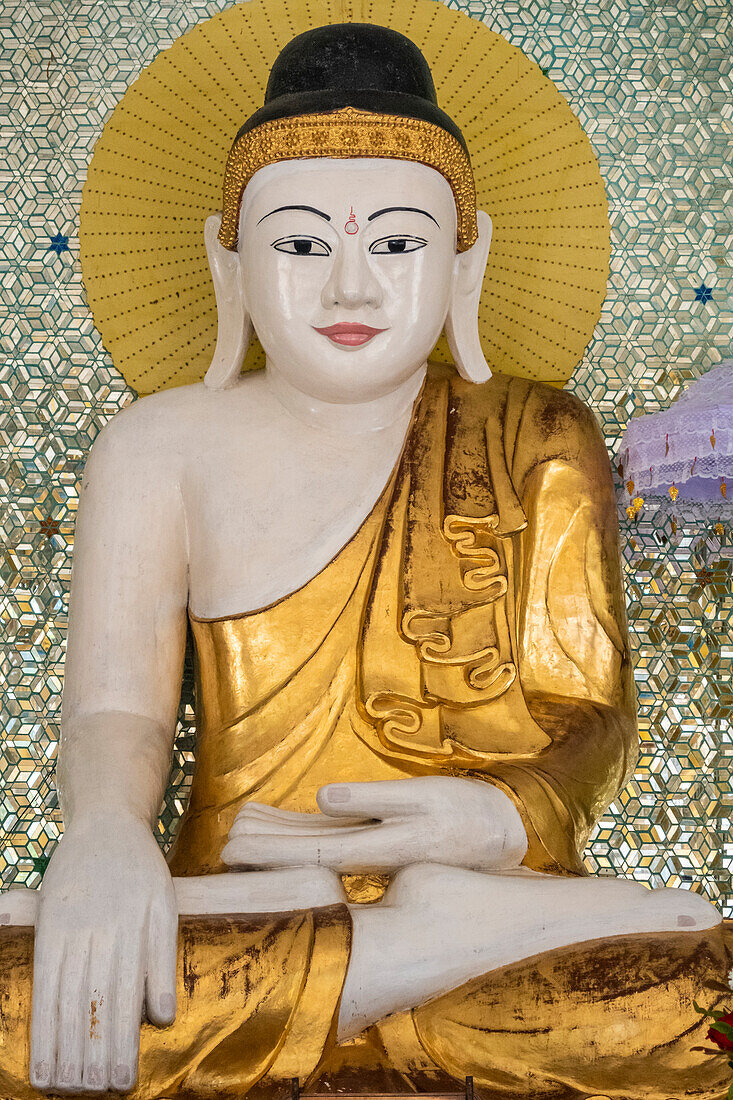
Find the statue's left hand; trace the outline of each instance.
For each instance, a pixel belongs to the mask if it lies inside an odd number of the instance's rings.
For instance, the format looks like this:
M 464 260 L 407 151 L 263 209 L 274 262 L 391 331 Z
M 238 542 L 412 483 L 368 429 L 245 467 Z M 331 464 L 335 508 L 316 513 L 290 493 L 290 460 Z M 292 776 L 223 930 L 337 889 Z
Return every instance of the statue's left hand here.
M 430 776 L 400 780 L 330 784 L 320 789 L 317 799 L 321 814 L 294 813 L 254 802 L 247 803 L 238 813 L 221 857 L 230 867 L 265 868 L 319 865 L 344 873 L 391 872 L 414 863 L 430 862 L 487 871 L 519 867 L 527 848 L 526 833 L 518 811 L 507 795 L 487 782 L 462 777 Z

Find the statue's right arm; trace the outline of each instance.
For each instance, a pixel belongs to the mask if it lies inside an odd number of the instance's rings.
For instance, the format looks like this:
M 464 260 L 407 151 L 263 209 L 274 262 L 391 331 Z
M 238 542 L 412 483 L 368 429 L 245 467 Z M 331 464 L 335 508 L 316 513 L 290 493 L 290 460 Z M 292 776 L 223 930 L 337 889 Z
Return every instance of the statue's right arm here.
M 127 1091 L 136 1079 L 141 1013 L 162 1026 L 174 1018 L 177 915 L 172 881 L 153 832 L 169 771 L 185 643 L 187 592 L 186 529 L 176 455 L 149 410 L 136 406 L 117 417 L 99 436 L 85 471 L 76 533 L 61 739 L 57 776 L 65 830 L 42 884 L 36 932 L 30 1074 L 33 1086 L 50 1091 Z

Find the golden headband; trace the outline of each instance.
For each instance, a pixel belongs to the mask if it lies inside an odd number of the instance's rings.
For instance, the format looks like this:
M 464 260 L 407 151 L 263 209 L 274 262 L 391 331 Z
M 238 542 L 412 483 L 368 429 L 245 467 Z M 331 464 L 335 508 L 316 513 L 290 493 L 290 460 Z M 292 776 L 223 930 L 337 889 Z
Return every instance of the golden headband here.
M 468 155 L 458 140 L 438 125 L 419 119 L 381 114 L 346 107 L 333 112 L 297 116 L 267 121 L 236 139 L 228 156 L 224 177 L 222 222 L 218 239 L 224 247 L 232 251 L 237 249 L 239 215 L 244 189 L 256 171 L 267 165 L 291 159 L 377 157 L 415 161 L 435 169 L 445 177 L 453 192 L 457 211 L 457 249 L 460 253 L 471 247 L 477 240 L 476 197 L 473 173 Z

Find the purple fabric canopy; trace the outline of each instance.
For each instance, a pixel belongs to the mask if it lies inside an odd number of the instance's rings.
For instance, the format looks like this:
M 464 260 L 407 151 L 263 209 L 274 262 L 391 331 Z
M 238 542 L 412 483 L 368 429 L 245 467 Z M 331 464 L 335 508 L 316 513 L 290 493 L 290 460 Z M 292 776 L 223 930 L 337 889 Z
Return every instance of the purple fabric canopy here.
M 625 480 L 634 482 L 634 492 L 642 496 L 666 494 L 673 485 L 678 489 L 680 498 L 733 503 L 733 360 L 727 360 L 712 369 L 691 384 L 667 410 L 634 418 L 628 423 L 617 454 Z

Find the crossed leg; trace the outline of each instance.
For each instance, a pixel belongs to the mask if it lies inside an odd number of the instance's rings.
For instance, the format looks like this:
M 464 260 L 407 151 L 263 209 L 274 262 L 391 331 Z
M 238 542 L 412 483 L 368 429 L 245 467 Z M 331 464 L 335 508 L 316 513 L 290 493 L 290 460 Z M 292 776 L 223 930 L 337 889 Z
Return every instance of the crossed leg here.
M 411 865 L 396 874 L 381 904 L 365 906 L 350 905 L 353 926 L 352 947 L 339 1014 L 339 1039 L 349 1038 L 391 1013 L 412 1009 L 478 976 L 547 951 L 601 938 L 639 933 L 693 931 L 719 926 L 720 914 L 703 898 L 686 890 L 652 889 L 627 880 L 608 878 L 567 878 L 540 874 L 524 869 L 492 874 L 428 863 Z M 338 875 L 324 867 L 306 867 L 254 872 L 174 879 L 180 915 L 199 916 L 288 912 L 342 903 L 346 900 Z M 38 900 L 37 891 L 18 890 L 0 894 L 0 924 L 34 925 Z
M 367 907 L 352 906 L 353 944 L 339 1016 L 339 1039 L 350 1037 L 391 1013 L 412 1009 L 478 976 L 544 952 L 596 939 L 639 933 L 695 931 L 720 925 L 720 915 L 705 899 L 691 892 L 673 889 L 652 890 L 628 880 L 608 878 L 567 878 L 540 874 L 524 869 L 512 872 L 485 873 L 432 864 L 416 864 L 397 873 L 381 904 Z

